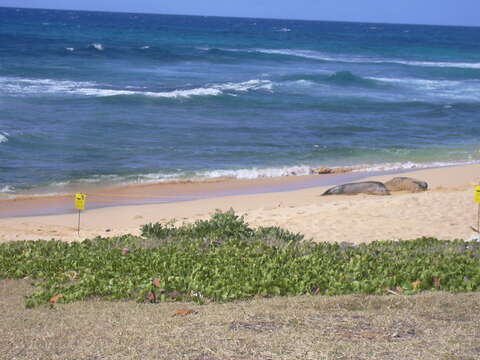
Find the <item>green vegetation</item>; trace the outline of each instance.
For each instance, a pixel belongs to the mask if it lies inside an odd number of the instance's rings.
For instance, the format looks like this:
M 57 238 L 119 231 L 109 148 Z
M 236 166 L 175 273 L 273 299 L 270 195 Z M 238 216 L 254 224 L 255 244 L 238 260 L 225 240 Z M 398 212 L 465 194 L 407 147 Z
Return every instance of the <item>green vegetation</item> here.
M 480 290 L 480 244 L 459 241 L 442 241 L 432 238 L 423 238 L 411 241 L 385 241 L 356 246 L 346 244 L 314 243 L 304 240 L 303 236 L 274 227 L 252 229 L 239 217 L 230 211 L 225 213 L 218 212 L 208 221 L 202 221 L 177 227 L 172 224 L 149 224 L 142 227 L 142 238 L 130 235 L 110 238 L 97 238 L 81 242 L 39 241 L 13 242 L 0 245 L 0 278 L 30 278 L 36 287 L 36 292 L 27 298 L 27 307 L 45 303 L 58 294 L 59 302 L 70 302 L 95 297 L 101 297 L 112 300 L 129 299 L 156 301 L 189 300 L 201 303 L 212 301 L 229 301 L 257 296 L 317 294 L 333 295 L 354 293 L 381 294 L 391 292 L 411 294 L 422 290 L 439 289 L 452 292 L 475 291 Z

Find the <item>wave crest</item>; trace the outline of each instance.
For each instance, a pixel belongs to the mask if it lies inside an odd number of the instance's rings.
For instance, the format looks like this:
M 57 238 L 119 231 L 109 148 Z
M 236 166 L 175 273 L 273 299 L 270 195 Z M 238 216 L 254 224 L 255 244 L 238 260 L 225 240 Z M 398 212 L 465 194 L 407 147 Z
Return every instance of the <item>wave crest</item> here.
M 353 56 L 346 54 L 331 54 L 315 50 L 297 49 L 277 49 L 255 48 L 240 49 L 226 48 L 216 49 L 218 51 L 242 52 L 251 53 L 256 53 L 277 55 L 297 57 L 322 61 L 329 62 L 354 63 L 393 64 L 398 64 L 410 66 L 431 67 L 446 67 L 472 69 L 480 69 L 480 62 L 466 62 L 426 61 L 408 60 L 381 58 L 377 58 Z
M 377 85 L 373 79 L 365 78 L 355 75 L 349 71 L 340 71 L 334 73 L 327 77 L 327 81 L 334 83 L 338 85 L 360 85 L 370 87 Z
M 270 80 L 262 80 L 256 79 L 237 83 L 231 82 L 220 84 L 210 84 L 203 87 L 188 89 L 178 89 L 158 92 L 118 89 L 107 88 L 101 84 L 90 82 L 79 82 L 63 80 L 43 79 L 0 78 L 0 82 L 3 90 L 16 95 L 53 94 L 79 95 L 101 97 L 124 96 L 141 96 L 161 98 L 188 98 L 196 96 L 218 96 L 225 93 L 230 94 L 241 92 L 264 90 L 272 92 L 273 84 Z
M 267 90 L 271 91 L 273 86 L 272 82 L 267 80 L 250 80 L 245 82 L 235 83 L 214 84 L 208 87 L 204 87 L 181 90 L 176 90 L 165 92 L 149 92 L 141 91 L 119 90 L 88 88 L 78 89 L 74 92 L 85 95 L 104 97 L 127 95 L 137 95 L 150 97 L 169 98 L 189 98 L 195 96 L 218 96 L 223 94 L 226 92 L 245 92 L 253 90 Z
M 14 187 L 9 185 L 6 185 L 0 188 L 0 193 L 3 193 L 10 194 L 15 192 L 15 188 Z
M 124 90 L 101 89 L 93 88 L 83 88 L 74 90 L 70 93 L 72 93 L 89 96 L 104 97 L 119 96 L 140 95 L 149 97 L 170 98 L 189 98 L 193 96 L 216 96 L 222 93 L 219 89 L 205 88 L 199 88 L 187 90 L 176 90 L 168 92 L 147 92 Z
M 6 132 L 0 132 L 0 143 L 4 143 L 8 141 L 8 135 L 10 135 Z
M 92 48 L 93 48 L 98 51 L 103 51 L 104 49 L 104 48 L 103 44 L 99 43 L 93 43 L 88 46 Z
M 199 178 L 207 178 L 205 179 L 222 178 L 249 179 L 277 177 L 292 176 L 307 175 L 311 173 L 311 167 L 307 166 L 299 165 L 301 166 L 284 167 L 274 168 L 249 168 L 230 170 L 215 170 L 195 174 Z

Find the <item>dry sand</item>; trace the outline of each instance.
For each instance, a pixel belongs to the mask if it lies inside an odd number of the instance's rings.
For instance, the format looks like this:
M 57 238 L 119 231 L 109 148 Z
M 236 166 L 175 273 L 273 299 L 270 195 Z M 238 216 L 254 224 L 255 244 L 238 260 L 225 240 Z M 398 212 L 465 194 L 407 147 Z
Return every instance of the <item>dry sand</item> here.
M 76 235 L 77 215 L 72 213 L 60 215 L 0 218 L 0 242 L 19 240 L 54 239 L 73 241 L 99 236 L 109 236 L 129 233 L 138 234 L 140 225 L 151 222 L 175 220 L 179 222 L 188 222 L 207 218 L 217 209 L 225 210 L 232 208 L 254 226 L 276 225 L 295 232 L 300 232 L 316 241 L 347 242 L 357 243 L 391 239 L 412 239 L 423 236 L 434 236 L 442 239 L 469 238 L 474 234 L 469 226 L 476 226 L 477 205 L 473 200 L 473 185 L 478 184 L 480 177 L 480 165 L 471 165 L 421 170 L 400 174 L 428 181 L 430 189 L 426 192 L 410 194 L 398 193 L 388 196 L 359 195 L 355 196 L 320 196 L 328 187 L 314 187 L 302 190 L 234 196 L 208 198 L 199 200 L 159 204 L 116 206 L 87 210 L 82 215 L 82 224 L 80 236 Z M 4 214 L 8 211 L 15 211 L 15 206 L 36 206 L 44 200 L 36 198 L 19 201 L 0 201 L 0 207 Z M 281 180 L 274 179 L 251 182 L 251 186 L 260 191 Z M 395 176 L 389 175 L 363 179 L 385 181 Z M 144 188 L 143 192 L 159 189 L 162 185 Z M 232 183 L 237 184 L 248 188 L 248 182 Z M 213 187 L 226 186 L 212 183 Z M 303 181 L 297 179 L 288 181 Z

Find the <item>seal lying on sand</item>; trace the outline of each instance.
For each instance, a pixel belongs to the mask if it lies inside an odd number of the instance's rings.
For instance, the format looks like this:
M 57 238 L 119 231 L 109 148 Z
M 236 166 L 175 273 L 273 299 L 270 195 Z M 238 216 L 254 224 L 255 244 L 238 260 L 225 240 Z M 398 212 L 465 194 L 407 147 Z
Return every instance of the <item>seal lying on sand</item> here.
M 325 191 L 321 196 L 330 195 L 352 195 L 359 194 L 384 195 L 390 195 L 390 193 L 383 183 L 374 181 L 369 181 L 367 182 L 349 183 L 336 186 Z
M 419 180 L 407 177 L 396 177 L 385 183 L 385 185 L 389 191 L 400 191 L 415 192 L 426 191 L 428 188 L 428 184 L 424 181 Z

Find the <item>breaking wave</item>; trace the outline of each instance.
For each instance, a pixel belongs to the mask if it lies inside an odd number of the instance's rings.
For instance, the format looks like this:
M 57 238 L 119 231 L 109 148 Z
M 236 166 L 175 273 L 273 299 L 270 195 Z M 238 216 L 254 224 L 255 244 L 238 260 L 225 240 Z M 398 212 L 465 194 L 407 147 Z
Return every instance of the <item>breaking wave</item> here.
M 73 93 L 84 95 L 106 97 L 110 96 L 129 95 L 138 95 L 150 97 L 171 98 L 189 98 L 195 96 L 216 96 L 224 94 L 226 92 L 245 92 L 253 90 L 266 90 L 271 91 L 273 86 L 272 82 L 268 80 L 250 80 L 245 82 L 235 83 L 213 84 L 208 87 L 192 88 L 194 89 L 177 90 L 162 92 L 141 91 L 119 90 L 92 88 L 85 88 L 75 89 L 70 92 Z
M 0 143 L 4 143 L 8 141 L 8 135 L 10 135 L 6 132 L 0 132 Z
M 363 63 L 392 63 L 412 66 L 433 67 L 446 67 L 459 68 L 480 69 L 480 63 L 476 62 L 468 63 L 470 62 L 445 62 L 423 61 L 415 61 L 391 59 L 379 59 L 363 57 L 337 56 L 311 50 L 275 49 L 254 49 L 251 51 L 262 53 L 283 55 L 313 59 L 332 62 Z
M 246 168 L 242 169 L 220 170 L 216 170 L 197 173 L 195 177 L 202 179 L 224 178 L 245 179 L 249 179 L 266 178 L 277 177 L 292 176 L 307 175 L 311 173 L 311 167 L 304 165 L 299 166 L 272 168 Z
M 14 187 L 9 185 L 6 185 L 0 188 L 0 193 L 11 194 L 15 192 L 15 188 Z
M 328 62 L 361 63 L 369 63 L 378 64 L 385 63 L 406 65 L 410 66 L 433 67 L 446 67 L 472 69 L 480 69 L 480 62 L 447 62 L 425 61 L 404 60 L 392 59 L 387 58 L 383 59 L 345 55 L 336 55 L 314 50 L 290 49 L 270 49 L 262 48 L 240 49 L 233 49 L 226 48 L 222 49 L 216 49 L 223 51 L 257 53 L 269 54 L 305 58 Z M 210 48 L 204 48 L 204 50 L 208 50 Z
M 396 84 L 405 87 L 409 87 L 421 92 L 419 96 L 424 97 L 426 93 L 428 97 L 434 94 L 437 99 L 451 99 L 469 101 L 475 102 L 480 100 L 480 80 L 466 80 L 462 81 L 448 80 L 436 80 L 426 79 L 404 78 L 389 78 L 371 77 L 369 79 L 384 83 Z
M 230 82 L 219 84 L 213 84 L 203 87 L 188 89 L 180 89 L 158 92 L 116 89 L 112 89 L 93 82 L 81 82 L 45 79 L 0 78 L 0 83 L 2 86 L 2 90 L 14 95 L 51 94 L 83 95 L 86 96 L 105 97 L 137 95 L 149 97 L 172 98 L 189 98 L 195 96 L 217 96 L 226 93 L 245 92 L 250 91 L 261 90 L 272 91 L 273 83 L 268 80 L 260 80 L 256 79 L 238 83 Z
M 194 96 L 216 96 L 222 93 L 220 90 L 212 88 L 198 88 L 187 90 L 176 90 L 168 92 L 144 92 L 140 91 L 120 90 L 105 89 L 91 88 L 82 88 L 69 91 L 69 93 L 78 94 L 87 96 L 106 97 L 117 96 L 140 95 L 151 97 L 174 98 L 188 98 Z
M 88 46 L 98 51 L 103 51 L 104 49 L 104 48 L 103 44 L 99 43 L 93 43 Z

